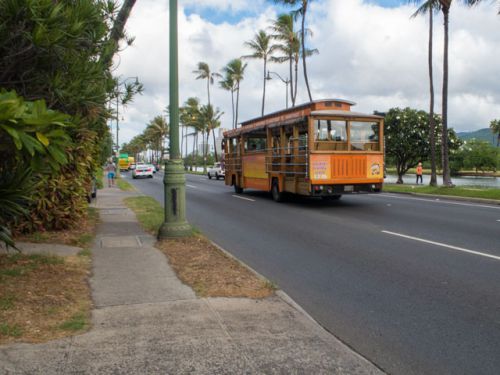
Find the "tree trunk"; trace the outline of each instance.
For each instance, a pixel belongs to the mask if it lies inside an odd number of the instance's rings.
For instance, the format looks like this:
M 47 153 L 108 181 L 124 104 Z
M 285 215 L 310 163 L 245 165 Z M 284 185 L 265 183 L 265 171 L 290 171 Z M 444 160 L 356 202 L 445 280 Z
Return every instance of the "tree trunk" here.
M 429 133 L 431 152 L 431 173 L 430 186 L 437 186 L 436 158 L 435 132 L 434 109 L 434 93 L 433 70 L 433 11 L 432 6 L 429 10 L 429 35 L 428 58 L 429 69 L 430 91 L 430 106 L 429 117 L 430 133 Z
M 232 108 L 232 127 L 234 130 L 235 126 L 234 127 L 235 120 L 235 108 L 234 95 L 234 91 L 235 90 L 231 89 Z
M 210 74 L 208 78 L 207 76 L 207 86 L 208 102 L 209 107 L 210 105 L 210 89 L 209 91 L 210 83 Z
M 298 60 L 296 60 L 295 63 L 295 79 L 294 96 L 294 105 L 297 96 L 298 80 Z
M 181 140 L 180 151 L 181 159 L 182 159 L 184 143 L 184 137 L 185 129 L 184 131 L 185 126 L 181 124 L 180 123 L 181 129 Z M 163 149 L 164 142 L 162 142 L 162 147 Z M 162 152 L 162 156 L 163 158 L 163 154 Z
M 193 169 L 193 164 L 195 164 L 194 158 L 196 157 L 195 154 L 194 150 L 196 150 L 196 129 L 194 129 L 193 138 L 193 149 L 191 161 L 191 172 Z
M 290 80 L 290 96 L 292 103 L 292 107 L 296 106 L 295 105 L 295 99 L 294 92 L 293 88 L 294 88 L 293 69 L 293 57 L 291 53 L 289 55 L 289 74 Z
M 261 116 L 265 115 L 264 114 L 265 103 L 266 85 L 266 73 L 267 61 L 267 57 L 265 57 L 264 60 L 264 68 L 263 87 L 263 94 L 262 103 Z
M 311 102 L 313 101 L 309 85 L 307 72 L 306 61 L 305 40 L 305 20 L 307 9 L 307 0 L 303 0 L 302 2 L 303 4 L 302 8 L 303 8 L 302 16 L 301 35 L 302 41 L 301 39 L 302 51 L 302 57 L 303 67 L 304 77 L 308 93 L 309 99 Z
M 396 183 L 398 184 L 402 184 L 404 183 L 403 178 L 404 173 L 405 173 L 403 165 L 401 162 L 397 162 L 396 168 L 398 177 Z
M 206 138 L 205 153 L 204 162 L 206 166 L 208 155 L 208 144 L 210 132 L 210 128 L 209 130 L 208 128 Z
M 237 85 L 237 91 L 236 89 L 237 95 L 236 101 L 235 118 L 235 122 L 234 127 L 236 130 L 238 121 L 239 100 L 239 81 Z
M 214 152 L 215 162 L 218 162 L 217 148 L 216 141 L 215 133 L 215 129 L 212 130 L 214 145 Z
M 442 157 L 443 179 L 443 186 L 453 186 L 450 175 L 449 162 L 448 137 L 447 111 L 448 109 L 448 54 L 449 32 L 449 7 L 446 8 L 443 8 L 444 22 L 444 48 L 443 71 L 443 79 L 442 102 L 442 118 L 443 122 L 442 131 L 443 131 L 442 138 Z
M 202 143 L 203 151 L 202 149 L 203 155 L 203 172 L 206 173 L 207 171 L 207 166 L 206 162 L 207 160 L 207 156 L 206 151 L 207 153 L 207 148 L 205 142 L 205 131 L 202 131 Z
M 132 9 L 135 4 L 136 0 L 124 0 L 123 4 L 113 24 L 113 25 L 108 42 L 108 46 L 103 50 L 100 57 L 100 61 L 103 65 L 107 66 L 111 65 L 114 54 L 118 51 L 119 46 L 119 42 L 124 36 L 124 31 L 125 25 L 130 15 Z

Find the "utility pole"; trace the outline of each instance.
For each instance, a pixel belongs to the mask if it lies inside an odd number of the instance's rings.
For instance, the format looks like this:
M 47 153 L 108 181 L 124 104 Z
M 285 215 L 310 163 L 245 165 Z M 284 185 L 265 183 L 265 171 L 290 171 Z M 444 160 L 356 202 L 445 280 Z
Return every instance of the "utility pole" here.
M 179 109 L 178 86 L 178 48 L 177 25 L 177 0 L 170 0 L 169 4 L 170 30 L 169 34 L 170 48 L 170 91 L 169 95 L 170 99 L 170 128 L 169 132 L 170 138 L 169 159 L 165 162 L 164 185 L 164 194 L 165 200 L 164 209 L 165 215 L 164 222 L 160 228 L 158 235 L 159 239 L 182 237 L 188 236 L 192 234 L 192 229 L 186 220 L 185 177 L 185 172 L 183 166 L 183 162 L 179 150 Z

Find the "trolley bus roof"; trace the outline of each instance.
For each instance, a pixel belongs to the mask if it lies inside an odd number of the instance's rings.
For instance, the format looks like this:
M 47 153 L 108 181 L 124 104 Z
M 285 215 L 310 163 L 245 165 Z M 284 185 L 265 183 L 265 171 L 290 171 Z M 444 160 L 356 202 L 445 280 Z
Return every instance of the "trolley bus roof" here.
M 381 119 L 382 117 L 374 115 L 370 115 L 357 112 L 351 112 L 350 107 L 356 104 L 351 101 L 340 99 L 327 99 L 317 101 L 309 102 L 301 105 L 271 113 L 261 117 L 242 122 L 240 128 L 231 130 L 224 132 L 224 137 L 234 137 L 239 135 L 264 129 L 270 127 L 291 124 L 304 121 L 308 115 L 319 116 L 332 116 L 348 118 L 364 118 Z

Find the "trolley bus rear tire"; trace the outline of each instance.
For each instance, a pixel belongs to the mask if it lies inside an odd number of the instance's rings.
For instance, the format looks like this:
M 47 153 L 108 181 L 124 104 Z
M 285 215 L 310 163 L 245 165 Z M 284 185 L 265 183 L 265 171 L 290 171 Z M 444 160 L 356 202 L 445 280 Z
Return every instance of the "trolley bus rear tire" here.
M 284 193 L 279 191 L 279 184 L 277 179 L 274 179 L 272 183 L 271 192 L 272 197 L 275 202 L 283 202 L 284 200 Z
M 212 179 L 212 177 L 209 172 L 207 175 L 209 179 Z
M 234 190 L 236 194 L 242 194 L 243 192 L 243 188 L 242 188 L 235 184 L 234 186 Z

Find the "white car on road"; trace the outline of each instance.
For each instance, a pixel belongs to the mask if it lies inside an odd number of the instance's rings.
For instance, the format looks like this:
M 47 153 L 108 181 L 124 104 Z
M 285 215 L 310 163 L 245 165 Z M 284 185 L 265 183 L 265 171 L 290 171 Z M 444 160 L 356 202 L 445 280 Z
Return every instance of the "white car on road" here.
M 137 164 L 135 169 L 132 172 L 132 178 L 135 179 L 141 177 L 149 178 L 153 178 L 154 169 L 154 165 L 144 164 Z
M 221 164 L 222 163 L 215 163 L 214 166 L 208 169 L 208 173 L 207 174 L 209 179 L 212 179 L 210 178 L 215 177 L 217 180 L 222 177 L 223 179 L 225 176 L 225 171 Z

